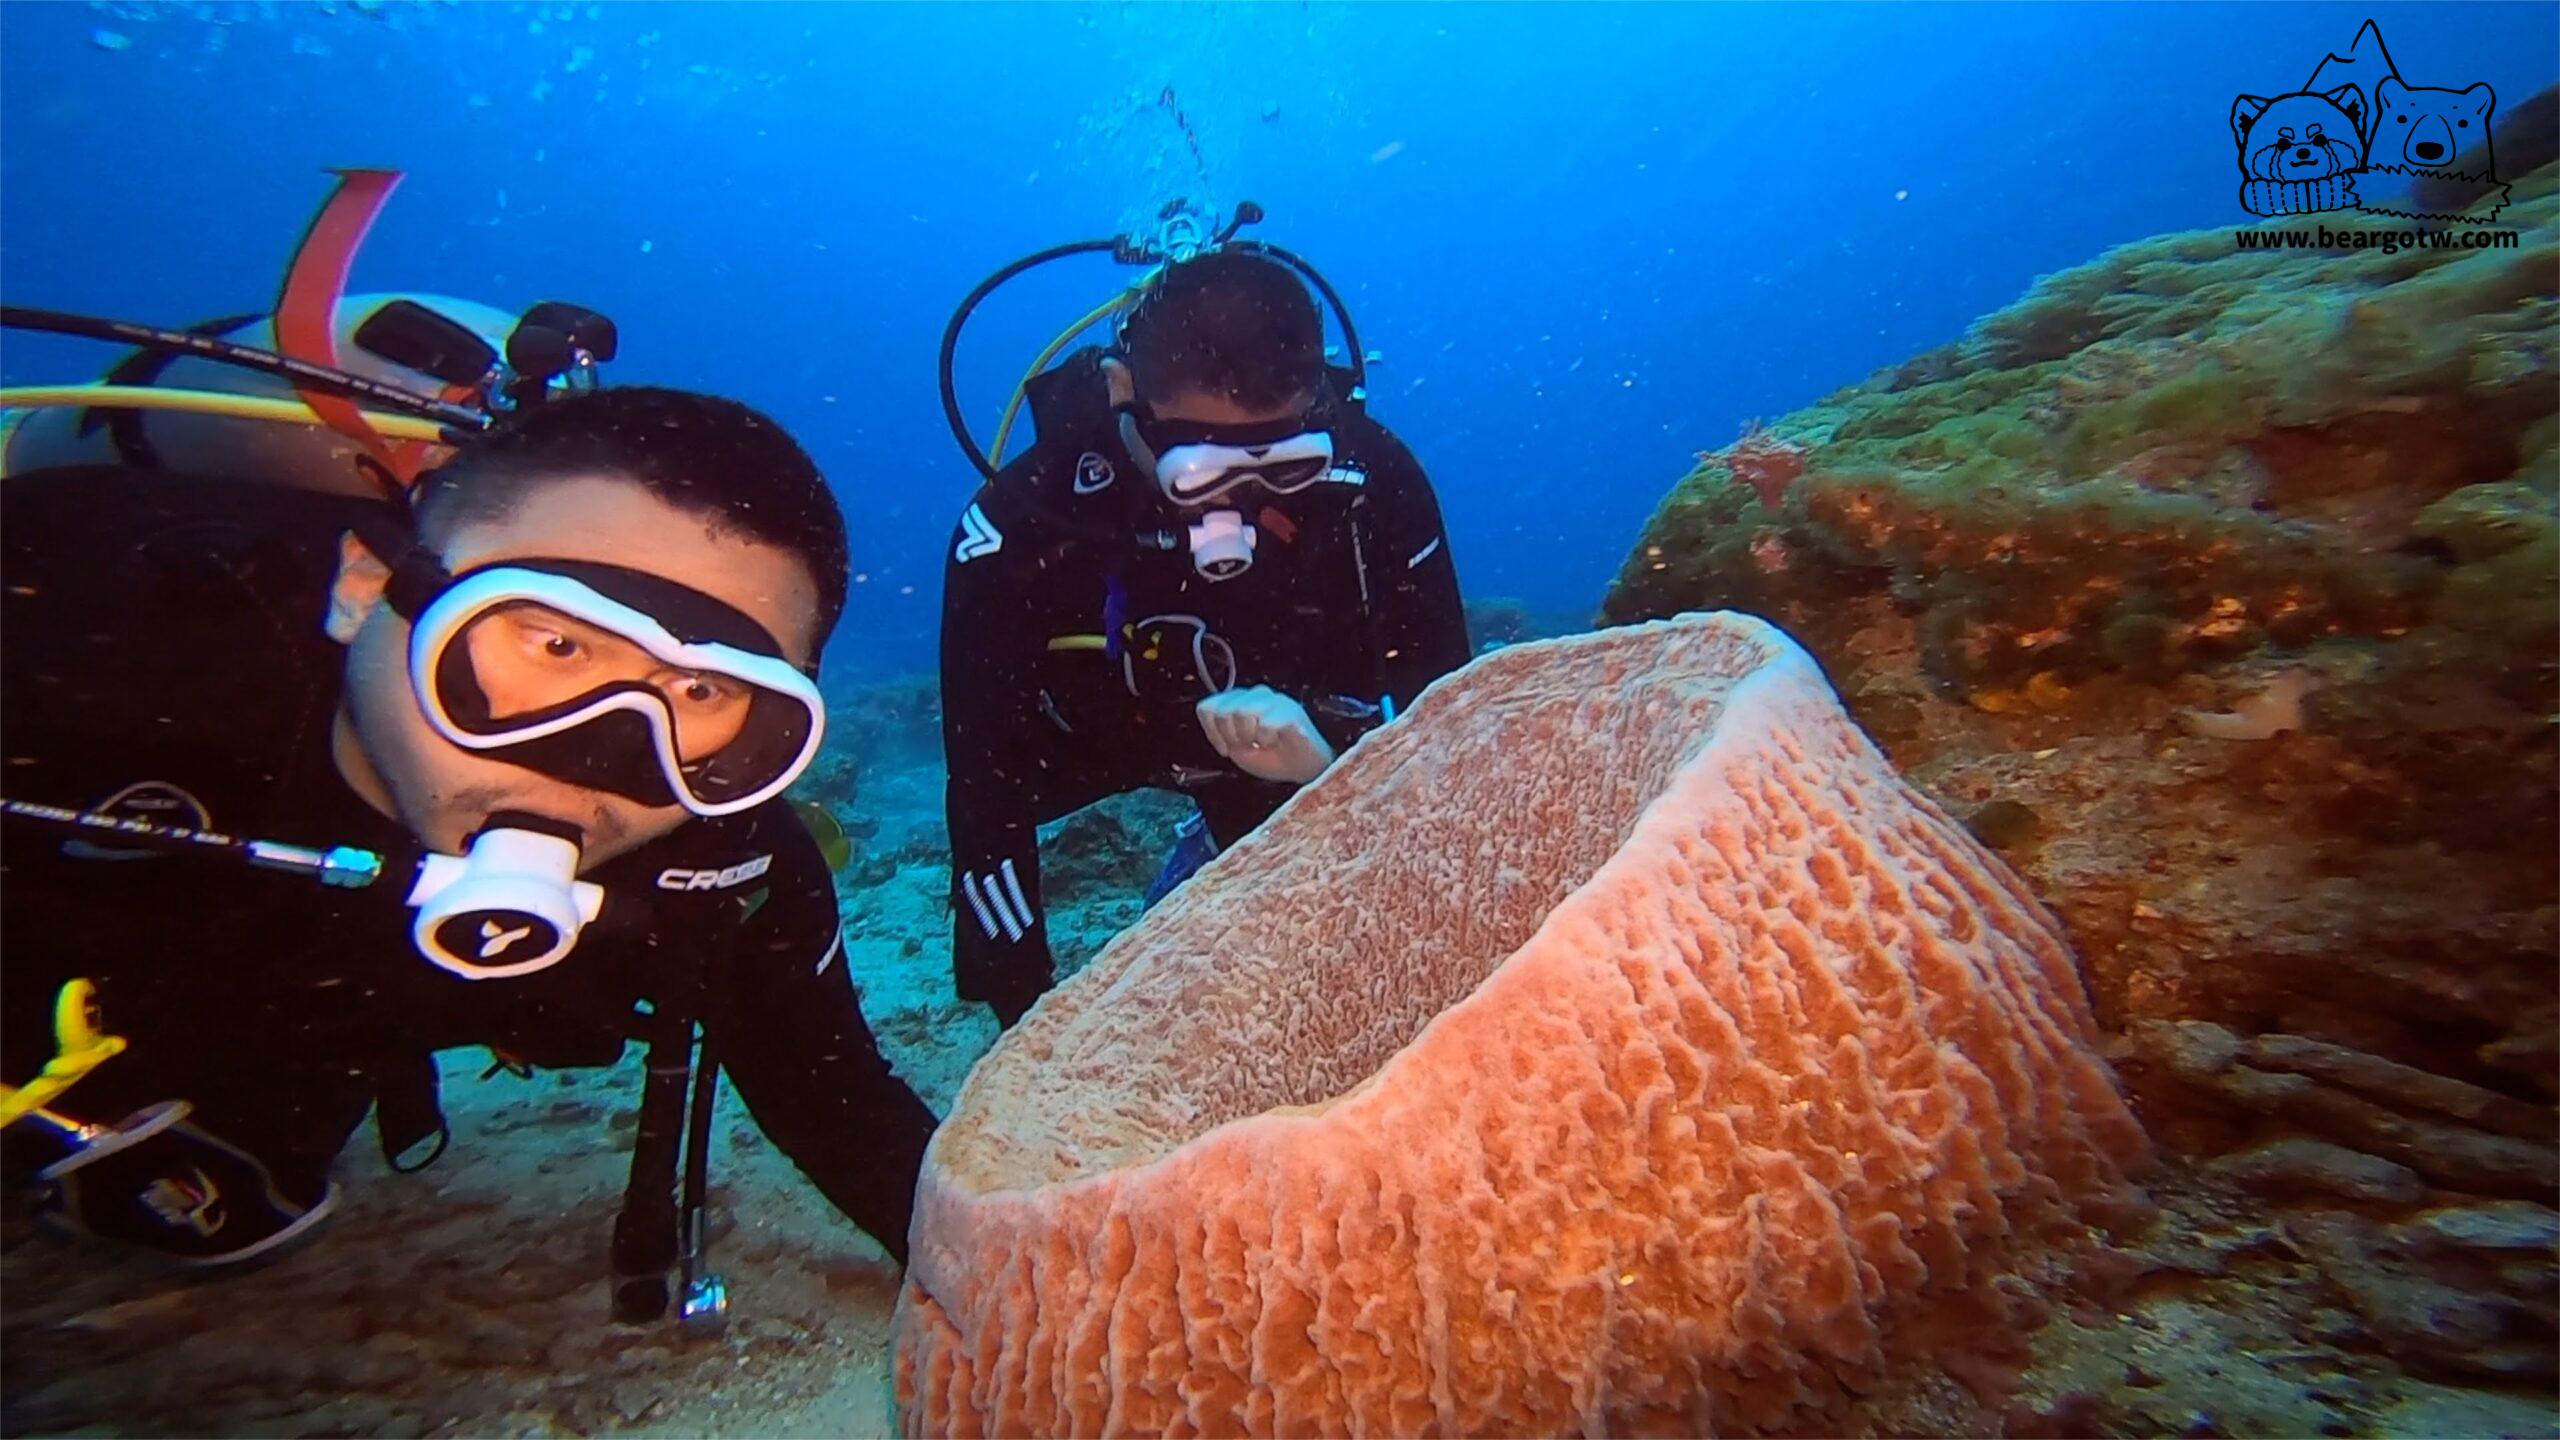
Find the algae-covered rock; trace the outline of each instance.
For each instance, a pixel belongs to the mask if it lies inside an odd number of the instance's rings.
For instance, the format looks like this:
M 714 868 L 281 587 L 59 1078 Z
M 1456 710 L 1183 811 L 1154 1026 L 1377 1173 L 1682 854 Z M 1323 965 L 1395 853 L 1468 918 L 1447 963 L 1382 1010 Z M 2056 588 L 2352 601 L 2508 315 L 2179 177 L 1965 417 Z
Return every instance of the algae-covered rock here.
M 2075 666 L 2159 674 L 2167 657 L 2212 661 L 2216 647 L 2188 654 L 2194 636 L 2301 644 L 2325 636 L 2392 637 L 2427 622 L 2447 558 L 2463 565 L 2520 547 L 2550 521 L 2560 325 L 2560 205 L 2549 169 L 2515 184 L 2515 247 L 2336 251 L 2239 250 L 2227 229 L 2142 241 L 2045 280 L 1955 346 L 1878 376 L 1705 457 L 1664 502 L 1621 574 L 1603 613 L 1612 623 L 1722 605 L 1758 608 L 1782 620 L 1889 588 L 1916 614 L 1960 594 L 1981 653 L 1959 684 L 2045 669 L 2057 649 Z M 2127 595 L 2139 593 L 2147 619 L 2109 639 Z
M 1966 817 L 1966 826 L 1987 844 L 2000 851 L 2012 853 L 2032 845 L 2039 836 L 2042 825 L 2031 807 L 2010 800 L 1994 800 Z
M 2269 654 L 2320 652 L 2335 663 L 2319 687 L 2374 792 L 2411 763 L 2455 787 L 2444 795 L 2405 785 L 2399 833 L 2465 845 L 2481 838 L 2464 791 L 2496 792 L 2487 808 L 2528 825 L 2521 858 L 2555 857 L 2547 729 L 2560 701 L 2554 652 L 2560 645 L 2560 363 L 2560 166 L 2515 181 L 2502 244 L 2337 251 L 2242 249 L 2229 229 L 2155 237 L 2049 277 L 1963 338 L 1708 454 L 1665 500 L 1624 566 L 1602 612 L 1613 623 L 1708 607 L 1747 608 L 1786 623 L 1828 659 L 1883 613 L 1908 619 L 1923 691 L 1990 716 L 2052 714 L 2097 675 L 2159 688 Z M 2487 745 L 2467 781 L 2440 760 L 2455 733 Z M 2410 754 L 2409 731 L 2427 734 L 2433 758 Z
M 2416 1173 L 2392 1162 L 2320 1140 L 2291 1137 L 2218 1159 L 2208 1168 L 2250 1190 L 2273 1195 L 2304 1194 L 2367 1201 L 2410 1203 L 2422 1198 L 2426 1189 Z
M 1631 553 L 1602 611 L 1607 623 L 1730 606 L 1769 615 L 1806 643 L 1902 770 L 2007 857 L 2080 942 L 2094 1000 L 2171 1172 L 2160 1184 L 2193 1223 L 2276 1236 L 2219 1250 L 2192 1294 L 2074 1318 L 2036 1372 L 2049 1400 L 2031 1423 L 2084 1434 L 2193 1429 L 2191 1395 L 2257 1393 L 2206 1365 L 2173 1369 L 2162 1348 L 2146 1381 L 2117 1379 L 2128 1333 L 2253 1334 L 2360 1378 L 2319 1401 L 2327 1434 L 2424 1401 L 2423 1383 L 2526 1388 L 2553 1424 L 2560 1253 L 2547 1237 L 2560 1167 L 2560 339 L 2560 167 L 2515 180 L 2506 212 L 2464 235 L 2513 234 L 2513 245 L 2329 252 L 2240 249 L 2228 229 L 2146 239 L 2049 278 L 1965 336 L 1768 425 L 1795 453 L 1780 488 L 1729 449 L 1709 455 L 1674 487 Z M 2276 1407 L 2259 1413 L 2279 1432 L 2322 1414 Z
M 2411 529 L 2414 535 L 2442 543 L 2458 563 L 2473 564 L 2528 545 L 2553 531 L 2554 501 L 2550 489 L 2520 480 L 2466 486 L 2422 509 Z

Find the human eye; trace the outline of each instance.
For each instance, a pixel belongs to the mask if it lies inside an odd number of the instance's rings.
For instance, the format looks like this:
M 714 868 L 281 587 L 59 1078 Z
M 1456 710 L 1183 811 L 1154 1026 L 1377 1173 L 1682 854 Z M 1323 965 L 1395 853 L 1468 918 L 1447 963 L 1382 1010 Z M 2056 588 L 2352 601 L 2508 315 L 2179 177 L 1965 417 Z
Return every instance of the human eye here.
M 674 697 L 688 704 L 708 709 L 723 708 L 745 699 L 745 690 L 735 682 L 722 677 L 700 672 L 679 672 L 668 686 Z
M 512 621 L 518 643 L 525 652 L 557 663 L 570 664 L 589 658 L 591 651 L 582 638 L 562 626 L 533 618 L 518 616 Z
M 619 650 L 615 639 L 570 616 L 543 606 L 523 605 L 507 607 L 494 618 L 502 627 L 514 651 L 529 661 L 558 671 L 586 671 L 603 664 Z

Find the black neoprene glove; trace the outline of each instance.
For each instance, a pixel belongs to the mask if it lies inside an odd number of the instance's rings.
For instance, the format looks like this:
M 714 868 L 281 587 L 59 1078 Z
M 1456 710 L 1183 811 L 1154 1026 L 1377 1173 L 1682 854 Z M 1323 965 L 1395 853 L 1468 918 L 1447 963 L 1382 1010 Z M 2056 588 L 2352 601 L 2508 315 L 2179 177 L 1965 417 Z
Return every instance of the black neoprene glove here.
M 1054 983 L 1054 971 L 1045 957 L 1035 964 L 1010 957 L 990 963 L 962 961 L 956 968 L 956 989 L 960 998 L 989 1004 L 1002 1029 L 1010 1029 Z

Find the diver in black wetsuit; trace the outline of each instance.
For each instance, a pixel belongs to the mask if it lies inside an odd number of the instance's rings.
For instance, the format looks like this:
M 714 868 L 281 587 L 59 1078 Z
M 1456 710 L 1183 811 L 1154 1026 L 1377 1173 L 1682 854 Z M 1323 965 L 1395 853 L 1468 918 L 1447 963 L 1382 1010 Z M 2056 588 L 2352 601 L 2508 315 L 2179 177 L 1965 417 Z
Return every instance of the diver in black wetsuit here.
M 1028 386 L 1038 441 L 982 487 L 955 528 L 946 575 L 941 668 L 958 994 L 989 1004 L 1008 1027 L 1053 983 L 1034 829 L 1111 794 L 1155 786 L 1191 795 L 1220 847 L 1242 837 L 1367 731 L 1386 721 L 1468 656 L 1458 584 L 1434 491 L 1410 451 L 1365 411 L 1350 377 L 1325 365 L 1322 317 L 1297 274 L 1270 254 L 1239 245 L 1167 264 L 1139 293 L 1112 349 L 1074 353 Z
M 673 1154 L 695 1024 L 762 1128 L 841 1209 L 903 1263 L 914 1187 L 934 1115 L 882 1059 L 848 975 L 830 867 L 782 791 L 810 762 L 823 729 L 815 662 L 846 595 L 843 514 L 808 456 L 770 419 L 731 401 L 625 387 L 556 397 L 502 420 L 394 504 L 122 465 L 55 467 L 0 479 L 6 585 L 0 695 L 7 800 L 118 821 L 386 856 L 386 878 L 359 889 L 16 816 L 1 835 L 0 1078 L 23 1085 L 73 1036 L 102 1029 L 124 1045 L 4 1132 L 11 1181 L 42 1179 L 53 1212 L 74 1227 L 208 1265 L 255 1257 L 309 1229 L 331 1205 L 330 1163 L 376 1101 L 387 1156 L 441 1148 L 432 1052 L 485 1044 L 516 1066 L 601 1066 L 644 1038 L 652 1063 L 634 1178 L 616 1249 L 618 1316 L 649 1319 L 674 1259 Z

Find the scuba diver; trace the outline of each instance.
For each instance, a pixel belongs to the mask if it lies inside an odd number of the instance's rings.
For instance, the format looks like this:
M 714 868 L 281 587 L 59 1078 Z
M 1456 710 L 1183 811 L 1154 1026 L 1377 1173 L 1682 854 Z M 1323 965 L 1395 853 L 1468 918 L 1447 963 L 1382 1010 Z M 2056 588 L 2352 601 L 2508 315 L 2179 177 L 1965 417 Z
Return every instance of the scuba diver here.
M 1365 355 L 1332 286 L 1293 253 L 1233 235 L 1261 213 L 1248 202 L 1218 235 L 1177 202 L 1150 243 L 1086 240 L 1044 251 L 997 272 L 964 301 L 944 337 L 942 390 L 951 427 L 987 479 L 958 520 L 947 562 L 940 657 L 958 995 L 988 1004 L 1008 1028 L 1054 983 L 1035 830 L 1103 797 L 1142 788 L 1172 789 L 1194 799 L 1210 845 L 1232 845 L 1360 738 L 1469 657 L 1457 578 L 1432 485 L 1406 446 L 1365 411 Z M 1000 470 L 972 441 L 953 397 L 952 350 L 974 305 L 1014 274 L 1064 255 L 1102 251 L 1153 268 L 1143 281 L 1061 334 L 1015 397 L 1033 413 L 1036 442 Z M 1314 285 L 1342 326 L 1348 367 L 1330 366 Z M 1113 340 L 1043 366 L 1091 324 L 1116 316 Z M 1197 824 L 1181 848 L 1205 859 Z
M 65 1226 L 207 1267 L 250 1260 L 306 1233 L 331 1209 L 330 1165 L 370 1109 L 393 1169 L 429 1164 L 450 1139 L 437 1102 L 437 1051 L 485 1045 L 510 1069 L 610 1065 L 634 1037 L 649 1047 L 630 1186 L 613 1240 L 613 1316 L 637 1323 L 666 1313 L 674 1278 L 686 1321 L 717 1325 L 727 1294 L 701 1253 L 712 1101 L 721 1064 L 756 1121 L 832 1202 L 903 1264 L 915 1182 L 935 1116 L 883 1059 L 846 968 L 835 889 L 814 821 L 782 796 L 816 754 L 825 728 L 817 661 L 848 590 L 845 519 L 813 461 L 774 421 L 732 400 L 592 382 L 617 343 L 604 317 L 570 306 L 535 306 L 500 347 L 398 311 L 409 340 L 432 332 L 451 355 L 397 342 L 339 365 L 326 284 L 315 316 L 290 284 L 270 330 L 284 349 L 163 330 L 114 386 L 0 392 L 0 404 L 218 416 L 181 450 L 172 430 L 125 427 L 153 456 L 12 470 L 0 483 L 6 595 L 0 596 L 6 963 L 0 966 L 0 1143 L 10 1183 Z M 290 379 L 292 398 L 144 384 L 169 352 Z M 8 323 L 76 333 L 118 323 L 12 309 Z M 360 343 L 372 318 L 400 300 L 338 308 Z M 242 452 L 285 469 L 225 473 Z

